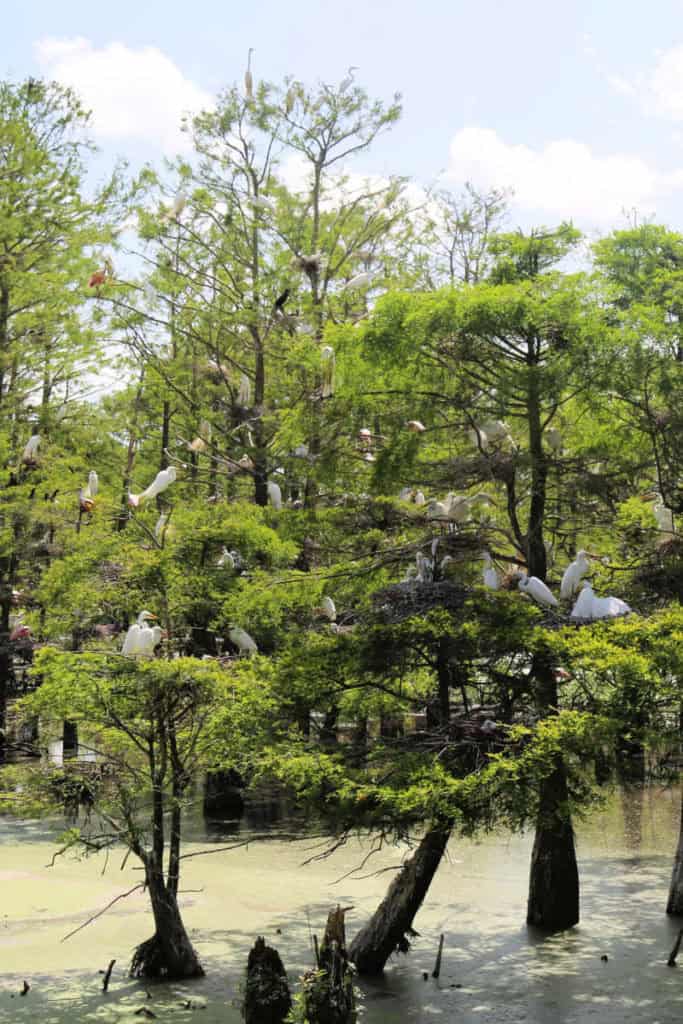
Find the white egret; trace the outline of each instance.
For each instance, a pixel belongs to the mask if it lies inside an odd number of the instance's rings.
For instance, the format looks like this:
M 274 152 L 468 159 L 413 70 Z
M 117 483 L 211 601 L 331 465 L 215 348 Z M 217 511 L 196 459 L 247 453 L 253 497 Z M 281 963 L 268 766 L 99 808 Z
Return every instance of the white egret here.
M 550 448 L 556 453 L 561 452 L 563 445 L 563 439 L 561 431 L 558 428 L 552 427 L 545 431 L 545 438 Z
M 272 481 L 268 481 L 267 488 L 269 503 L 277 510 L 281 510 L 282 506 L 282 495 L 280 486 L 276 483 Z
M 321 351 L 322 375 L 322 398 L 328 398 L 333 396 L 334 392 L 335 358 L 334 348 L 326 344 Z
M 401 488 L 399 495 L 399 500 L 409 502 L 412 500 L 413 494 L 412 488 L 408 487 Z
M 418 490 L 415 495 L 415 504 L 418 506 L 424 506 L 426 501 L 425 497 L 422 491 Z
M 544 582 L 535 576 L 528 577 L 526 574 L 520 574 L 518 581 L 518 587 L 520 591 L 528 595 L 535 601 L 543 606 L 554 607 L 558 607 L 558 601 Z
M 372 431 L 368 428 L 365 427 L 358 430 L 358 438 L 361 445 L 365 447 L 369 446 L 372 442 Z
M 236 565 L 235 559 L 232 553 L 225 546 L 222 548 L 222 552 L 216 563 L 217 567 L 227 568 L 231 571 L 235 569 Z
M 579 550 L 574 561 L 568 567 L 565 571 L 562 578 L 560 592 L 561 599 L 567 600 L 573 597 L 578 589 L 582 578 L 589 569 L 589 558 L 588 553 L 584 550 Z
M 358 274 L 351 278 L 344 286 L 343 290 L 347 291 L 360 289 L 369 286 L 372 282 L 375 276 L 375 273 L 367 271 Z
M 426 430 L 425 426 L 418 420 L 410 420 L 406 422 L 407 428 L 412 432 L 421 433 Z
M 489 551 L 484 551 L 481 557 L 484 562 L 483 581 L 486 587 L 493 590 L 498 590 L 500 583 L 498 574 L 495 568 Z
M 156 541 L 161 544 L 166 537 L 170 537 L 168 522 L 168 515 L 161 513 L 158 518 L 154 528 L 154 536 Z
M 434 563 L 419 550 L 416 554 L 416 563 L 417 573 L 416 578 L 418 582 L 423 583 L 431 582 L 433 579 L 433 573 Z
M 183 191 L 179 191 L 175 197 L 170 210 L 165 212 L 162 218 L 163 222 L 168 222 L 172 220 L 178 220 L 186 205 L 187 201 L 187 196 Z
M 582 585 L 582 589 L 571 613 L 570 618 L 575 619 L 599 619 L 617 617 L 627 614 L 631 611 L 630 606 L 624 601 L 618 598 L 608 596 L 603 598 L 596 597 L 590 584 L 586 580 Z
M 449 516 L 449 509 L 446 503 L 432 499 L 428 502 L 426 516 L 428 520 L 448 520 Z
M 327 595 L 322 598 L 319 610 L 330 622 L 335 622 L 337 617 L 336 607 L 334 601 Z
M 90 512 L 94 505 L 94 500 L 98 492 L 98 474 L 94 471 L 90 471 L 86 487 L 81 489 L 79 493 L 79 500 L 80 508 L 86 512 Z
M 260 196 L 252 196 L 250 200 L 253 207 L 267 213 L 275 213 L 275 207 L 273 201 L 267 197 L 258 195 Z M 280 310 L 283 304 L 275 307 Z
M 675 536 L 673 511 L 665 504 L 660 491 L 654 491 L 644 495 L 644 500 L 654 500 L 652 510 L 658 525 L 659 531 L 667 536 Z
M 251 399 L 251 383 L 249 377 L 243 373 L 240 379 L 240 383 L 238 391 L 237 400 L 238 404 L 243 407 L 248 407 Z
M 230 640 L 238 649 L 240 655 L 250 655 L 258 652 L 258 647 L 254 640 L 245 630 L 236 626 L 229 629 L 228 635 Z
M 364 461 L 371 463 L 376 461 L 375 456 L 373 453 L 369 451 L 365 453 L 363 457 Z
M 146 624 L 150 620 L 155 620 L 156 616 L 144 609 L 139 615 L 136 622 L 130 626 L 125 637 L 121 653 L 126 656 L 132 656 L 153 657 L 155 647 L 159 644 L 162 634 L 161 628 L 157 626 L 151 627 Z
M 246 471 L 253 471 L 255 467 L 253 461 L 249 455 L 245 454 L 240 457 L 237 463 L 240 469 Z
M 309 454 L 309 446 L 304 443 L 303 444 L 297 445 L 293 453 L 295 457 L 300 458 L 307 458 Z
M 38 451 L 41 441 L 40 435 L 35 434 L 30 437 L 23 450 L 22 457 L 22 461 L 24 464 L 31 465 L 36 463 Z
M 248 55 L 248 63 L 246 71 L 245 70 L 244 81 L 245 93 L 248 100 L 253 100 L 253 76 L 251 70 L 251 59 L 254 48 L 249 48 Z
M 146 490 L 137 495 L 130 493 L 128 495 L 128 502 L 133 507 L 137 507 L 141 502 L 150 500 L 168 488 L 176 479 L 176 470 L 174 466 L 169 466 L 168 468 L 160 471 Z

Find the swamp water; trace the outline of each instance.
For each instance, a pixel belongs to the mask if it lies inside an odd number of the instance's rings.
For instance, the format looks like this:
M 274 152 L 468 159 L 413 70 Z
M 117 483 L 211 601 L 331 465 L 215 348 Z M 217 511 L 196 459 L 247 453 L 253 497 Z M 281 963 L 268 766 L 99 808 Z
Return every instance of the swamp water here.
M 577 826 L 577 848 L 582 884 L 582 921 L 580 927 L 548 938 L 532 933 L 523 925 L 531 836 L 488 835 L 481 842 L 454 840 L 414 924 L 420 933 L 408 957 L 393 958 L 381 981 L 361 981 L 361 1020 L 368 1024 L 397 1024 L 409 1020 L 488 1024 L 525 1021 L 537 1024 L 658 1024 L 683 1021 L 683 954 L 679 969 L 667 968 L 666 961 L 680 923 L 665 918 L 664 909 L 679 822 L 680 790 L 654 787 L 612 795 L 605 807 Z M 342 878 L 360 865 L 369 848 L 354 839 L 328 858 L 301 866 L 319 840 L 288 841 L 277 830 L 240 848 L 192 858 L 184 862 L 181 904 L 188 929 L 207 971 L 207 978 L 187 984 L 147 985 L 125 977 L 133 946 L 153 933 L 147 896 L 138 892 L 116 903 L 107 913 L 63 943 L 63 937 L 141 879 L 131 858 L 122 870 L 120 854 L 80 860 L 60 858 L 49 868 L 57 835 L 42 824 L 0 820 L 0 1021 L 50 1024 L 133 1022 L 140 1007 L 150 1008 L 161 1022 L 239 1023 L 240 987 L 249 949 L 258 933 L 279 949 L 292 983 L 312 963 L 311 932 L 322 933 L 327 912 L 335 904 L 354 908 L 347 914 L 348 938 L 375 907 L 390 881 L 391 873 L 368 874 L 399 863 L 404 850 L 385 848 L 354 876 Z M 237 826 L 203 835 L 195 821 L 185 854 L 248 839 L 249 819 Z M 440 932 L 445 938 L 441 980 L 423 980 L 422 971 L 432 972 Z M 109 993 L 102 995 L 99 972 L 116 957 Z M 25 977 L 32 987 L 24 998 L 19 995 Z

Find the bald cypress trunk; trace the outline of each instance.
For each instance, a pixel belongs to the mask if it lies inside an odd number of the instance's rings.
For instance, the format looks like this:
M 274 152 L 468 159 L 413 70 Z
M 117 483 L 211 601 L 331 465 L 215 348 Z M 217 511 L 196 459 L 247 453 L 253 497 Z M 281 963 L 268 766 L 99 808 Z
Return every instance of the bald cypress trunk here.
M 579 922 L 579 880 L 571 818 L 568 809 L 568 791 L 566 770 L 562 757 L 557 756 L 552 772 L 540 783 L 539 805 L 534 846 L 531 858 L 527 918 L 528 924 L 552 930 L 560 930 L 571 927 Z M 552 669 L 543 659 L 537 658 L 533 667 L 536 689 L 537 707 L 541 716 L 553 714 L 557 706 L 557 688 Z
M 384 899 L 368 922 L 354 938 L 349 949 L 349 956 L 360 974 L 378 974 L 382 972 L 389 957 L 396 951 L 407 952 L 410 944 L 408 937 L 412 929 L 412 923 L 425 897 L 446 849 L 452 826 L 451 822 L 440 822 L 433 825 L 422 839 L 416 851 L 406 862 L 392 882 Z
M 666 910 L 667 914 L 678 916 L 683 916 L 683 791 L 682 789 L 681 800 L 681 810 L 680 831 L 670 886 L 668 900 Z

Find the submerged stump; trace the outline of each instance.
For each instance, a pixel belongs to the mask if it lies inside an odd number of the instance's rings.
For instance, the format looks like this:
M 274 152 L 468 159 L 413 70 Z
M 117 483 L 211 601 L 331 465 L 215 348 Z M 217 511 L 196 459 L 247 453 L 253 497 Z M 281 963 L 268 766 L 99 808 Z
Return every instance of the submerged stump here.
M 242 1011 L 246 1024 L 283 1024 L 291 1008 L 291 1000 L 287 976 L 281 959 L 276 949 L 267 945 L 262 937 L 258 937 L 249 955 L 247 965 L 245 995 Z
M 320 949 L 317 969 L 307 972 L 303 980 L 303 1002 L 304 1018 L 308 1024 L 355 1024 L 356 1018 L 353 975 L 346 949 L 345 930 L 345 911 L 338 907 L 329 913 L 324 936 Z

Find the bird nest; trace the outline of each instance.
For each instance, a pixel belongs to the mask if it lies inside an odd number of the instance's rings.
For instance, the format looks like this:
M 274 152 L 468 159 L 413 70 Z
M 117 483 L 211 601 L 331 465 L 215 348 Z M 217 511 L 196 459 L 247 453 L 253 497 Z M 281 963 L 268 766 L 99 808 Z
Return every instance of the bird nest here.
M 104 583 L 111 584 L 116 584 L 120 582 L 123 574 L 124 568 L 122 564 L 106 561 L 99 563 L 99 574 Z
M 378 618 L 385 623 L 396 623 L 417 615 L 424 615 L 436 608 L 451 611 L 460 611 L 470 593 L 467 589 L 450 581 L 426 582 L 408 581 L 387 587 L 377 592 L 372 598 Z

